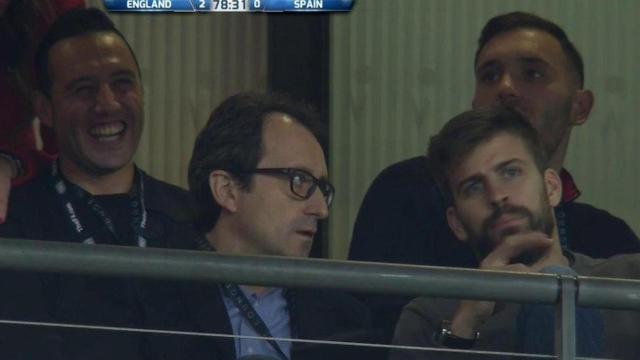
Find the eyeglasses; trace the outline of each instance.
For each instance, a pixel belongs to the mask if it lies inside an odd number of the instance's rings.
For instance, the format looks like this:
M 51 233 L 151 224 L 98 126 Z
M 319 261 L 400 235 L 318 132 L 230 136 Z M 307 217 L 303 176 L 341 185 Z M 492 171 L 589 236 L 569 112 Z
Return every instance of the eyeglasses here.
M 328 207 L 330 207 L 335 193 L 335 189 L 333 185 L 327 181 L 317 178 L 307 171 L 305 170 L 294 168 L 259 168 L 249 171 L 236 171 L 236 173 L 261 174 L 267 175 L 288 177 L 291 191 L 293 194 L 302 199 L 309 199 L 314 193 L 317 188 L 319 188 L 323 196 Z

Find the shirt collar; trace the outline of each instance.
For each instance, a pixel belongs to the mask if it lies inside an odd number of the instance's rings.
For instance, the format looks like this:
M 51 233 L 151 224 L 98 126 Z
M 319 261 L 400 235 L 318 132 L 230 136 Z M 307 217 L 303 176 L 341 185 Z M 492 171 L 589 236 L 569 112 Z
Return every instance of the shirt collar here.
M 560 172 L 560 176 L 562 183 L 562 203 L 567 203 L 571 202 L 575 200 L 580 196 L 581 192 L 578 188 L 573 179 L 572 175 L 563 167 Z

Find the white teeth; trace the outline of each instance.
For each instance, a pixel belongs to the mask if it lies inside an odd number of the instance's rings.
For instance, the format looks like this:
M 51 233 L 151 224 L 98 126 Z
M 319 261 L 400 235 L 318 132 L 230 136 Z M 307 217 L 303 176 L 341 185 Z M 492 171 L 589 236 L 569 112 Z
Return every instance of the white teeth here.
M 114 123 L 104 124 L 92 127 L 89 131 L 91 135 L 102 138 L 103 137 L 111 137 L 119 134 L 125 130 L 125 124 L 121 122 Z

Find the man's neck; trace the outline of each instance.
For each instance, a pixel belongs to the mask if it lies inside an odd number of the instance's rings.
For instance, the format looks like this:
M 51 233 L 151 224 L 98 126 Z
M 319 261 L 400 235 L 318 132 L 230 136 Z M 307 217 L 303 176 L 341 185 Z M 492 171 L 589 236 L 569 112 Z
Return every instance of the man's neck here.
M 215 251 L 221 254 L 234 255 L 260 255 L 246 248 L 241 240 L 236 238 L 230 233 L 224 230 L 225 226 L 218 221 L 218 222 L 211 231 L 206 234 L 205 236 L 210 245 L 215 249 Z M 260 296 L 268 291 L 271 287 L 251 285 L 241 285 L 250 292 Z
M 559 174 L 563 166 L 564 159 L 565 159 L 569 141 L 569 136 L 567 135 L 560 143 L 549 159 L 549 167 L 554 170 Z
M 68 181 L 80 187 L 92 195 L 107 195 L 128 193 L 132 186 L 134 177 L 134 172 L 135 168 L 133 162 L 128 164 L 122 168 L 106 174 L 95 174 L 89 173 L 80 169 L 69 162 L 60 160 L 60 171 Z

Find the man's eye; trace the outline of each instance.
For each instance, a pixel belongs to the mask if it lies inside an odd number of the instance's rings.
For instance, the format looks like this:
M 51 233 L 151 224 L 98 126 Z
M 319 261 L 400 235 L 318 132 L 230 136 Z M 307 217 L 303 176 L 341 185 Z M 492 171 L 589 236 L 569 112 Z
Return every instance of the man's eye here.
M 118 90 L 122 91 L 131 88 L 134 83 L 134 81 L 130 78 L 119 78 L 114 81 L 114 87 Z
M 529 80 L 536 80 L 540 79 L 544 77 L 544 73 L 541 71 L 537 69 L 525 69 L 524 73 L 524 77 Z
M 305 174 L 300 172 L 296 172 L 291 175 L 292 182 L 294 186 L 299 187 L 300 187 L 311 181 L 309 177 Z
M 494 70 L 488 70 L 480 73 L 478 79 L 479 77 L 480 82 L 485 83 L 492 83 L 498 80 L 499 78 L 499 72 Z
M 519 168 L 515 167 L 508 167 L 502 170 L 504 178 L 514 178 L 520 175 L 522 172 Z
M 472 182 L 463 187 L 462 191 L 464 196 L 469 197 L 482 193 L 483 187 L 482 183 L 478 182 Z
M 92 95 L 95 91 L 94 92 L 94 87 L 90 85 L 81 85 L 74 88 L 73 89 L 73 94 L 74 94 L 81 97 L 87 97 Z

